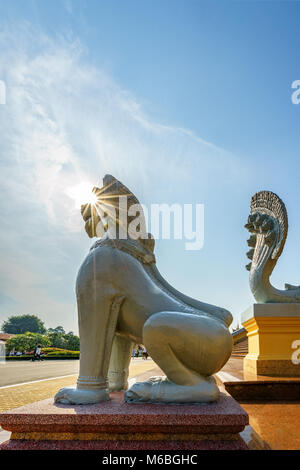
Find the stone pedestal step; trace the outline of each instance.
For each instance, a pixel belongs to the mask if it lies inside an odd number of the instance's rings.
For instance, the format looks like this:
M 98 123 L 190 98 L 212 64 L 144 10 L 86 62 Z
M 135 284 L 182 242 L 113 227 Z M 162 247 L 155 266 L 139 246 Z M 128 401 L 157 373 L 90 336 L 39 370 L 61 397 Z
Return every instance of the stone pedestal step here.
M 111 393 L 111 401 L 92 405 L 73 406 L 54 404 L 52 399 L 35 403 L 0 414 L 0 423 L 3 428 L 12 432 L 11 439 L 0 446 L 0 450 L 19 449 L 69 449 L 144 450 L 225 449 L 247 449 L 246 445 L 239 435 L 248 423 L 248 415 L 232 397 L 226 393 L 221 393 L 218 403 L 191 405 L 164 405 L 142 404 L 128 404 L 124 402 L 123 393 Z

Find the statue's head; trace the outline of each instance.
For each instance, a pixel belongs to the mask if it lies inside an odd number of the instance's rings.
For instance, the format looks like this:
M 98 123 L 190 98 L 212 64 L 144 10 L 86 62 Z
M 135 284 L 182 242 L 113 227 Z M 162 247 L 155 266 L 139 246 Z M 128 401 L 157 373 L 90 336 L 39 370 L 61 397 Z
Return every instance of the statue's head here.
M 253 261 L 245 267 L 250 270 L 263 265 L 265 261 L 270 260 L 274 268 L 276 262 L 283 250 L 287 235 L 288 229 L 288 220 L 286 208 L 282 200 L 274 193 L 270 191 L 260 191 L 253 196 L 251 200 L 251 212 L 248 218 L 248 222 L 245 226 L 251 234 L 248 243 L 251 248 L 247 255 Z
M 135 195 L 121 182 L 111 175 L 105 175 L 102 188 L 94 187 L 92 192 L 96 195 L 97 201 L 93 204 L 89 203 L 81 206 L 81 213 L 85 223 L 85 228 L 87 233 L 90 238 L 97 237 L 102 238 L 106 233 L 110 238 L 125 239 L 130 238 L 138 241 L 152 251 L 154 248 L 154 240 L 151 235 L 146 232 L 146 223 L 142 207 Z

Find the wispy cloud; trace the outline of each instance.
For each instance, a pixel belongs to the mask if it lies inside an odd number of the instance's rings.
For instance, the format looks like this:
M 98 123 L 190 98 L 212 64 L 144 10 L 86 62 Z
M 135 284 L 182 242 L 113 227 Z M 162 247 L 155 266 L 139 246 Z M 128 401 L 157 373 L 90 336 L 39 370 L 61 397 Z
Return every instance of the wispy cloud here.
M 0 247 L 2 251 L 0 273 L 2 294 L 14 300 L 14 310 L 7 311 L 7 303 L 0 310 L 0 320 L 13 313 L 38 312 L 50 324 L 64 323 L 69 328 L 74 327 L 75 300 L 73 294 L 74 277 L 83 251 L 88 244 L 80 217 L 67 189 L 84 181 L 99 185 L 104 174 L 111 173 L 123 181 L 142 198 L 149 200 L 154 194 L 156 203 L 168 193 L 170 197 L 178 195 L 178 188 L 191 179 L 191 174 L 197 174 L 196 186 L 209 186 L 211 175 L 219 175 L 229 180 L 236 177 L 236 172 L 242 171 L 237 159 L 225 151 L 195 135 L 191 130 L 162 125 L 150 118 L 135 97 L 99 68 L 89 63 L 85 49 L 78 40 L 63 37 L 51 38 L 25 24 L 3 29 L 0 36 L 0 79 L 5 80 L 7 88 L 7 105 L 0 107 L 1 145 L 0 149 L 1 223 Z

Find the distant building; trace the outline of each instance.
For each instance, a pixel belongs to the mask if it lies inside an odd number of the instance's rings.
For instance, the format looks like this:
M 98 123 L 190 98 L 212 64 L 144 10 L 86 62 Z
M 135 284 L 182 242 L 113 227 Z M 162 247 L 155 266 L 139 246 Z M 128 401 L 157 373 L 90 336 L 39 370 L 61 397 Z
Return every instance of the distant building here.
M 0 333 L 0 342 L 5 344 L 8 339 L 10 339 L 10 338 L 15 336 L 14 334 L 10 334 Z

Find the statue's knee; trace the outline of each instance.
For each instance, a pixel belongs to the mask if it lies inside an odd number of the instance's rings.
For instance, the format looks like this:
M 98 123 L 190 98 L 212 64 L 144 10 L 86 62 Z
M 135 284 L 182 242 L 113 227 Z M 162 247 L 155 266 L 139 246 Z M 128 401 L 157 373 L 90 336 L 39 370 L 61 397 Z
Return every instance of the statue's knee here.
M 227 328 L 223 328 L 221 327 L 217 333 L 216 339 L 218 343 L 214 343 L 219 345 L 219 346 L 218 350 L 221 356 L 223 357 L 227 355 L 229 357 L 231 354 L 233 346 L 233 340 L 232 336 L 230 332 Z
M 153 339 L 157 340 L 163 336 L 166 324 L 165 320 L 165 316 L 163 312 L 159 312 L 154 314 L 150 317 L 147 320 L 144 325 L 143 330 L 143 336 L 144 340 L 153 340 Z
M 227 328 L 223 328 L 222 331 L 223 340 L 226 345 L 231 347 L 232 349 L 233 343 L 233 339 L 232 335 L 228 329 Z

